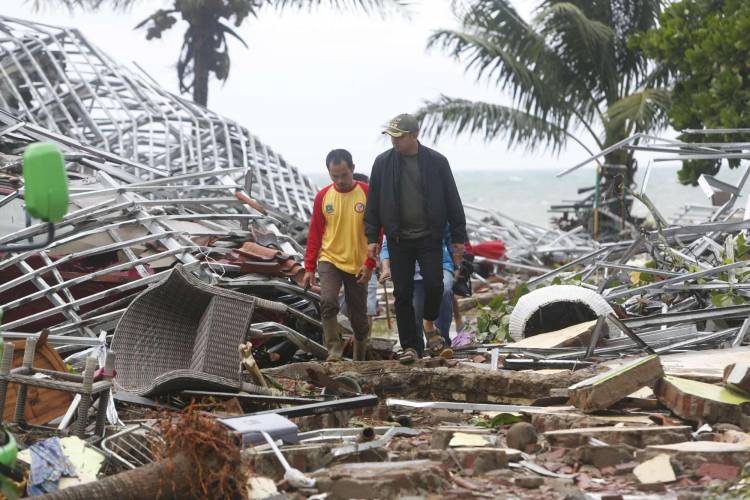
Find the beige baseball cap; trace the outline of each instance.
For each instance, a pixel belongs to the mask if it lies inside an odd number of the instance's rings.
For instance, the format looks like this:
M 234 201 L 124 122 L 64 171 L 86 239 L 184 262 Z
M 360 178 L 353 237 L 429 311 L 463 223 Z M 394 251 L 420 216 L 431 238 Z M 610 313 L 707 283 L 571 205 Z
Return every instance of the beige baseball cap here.
M 409 133 L 419 133 L 419 124 L 417 119 L 413 115 L 404 113 L 397 116 L 390 121 L 388 126 L 382 133 L 397 138 Z

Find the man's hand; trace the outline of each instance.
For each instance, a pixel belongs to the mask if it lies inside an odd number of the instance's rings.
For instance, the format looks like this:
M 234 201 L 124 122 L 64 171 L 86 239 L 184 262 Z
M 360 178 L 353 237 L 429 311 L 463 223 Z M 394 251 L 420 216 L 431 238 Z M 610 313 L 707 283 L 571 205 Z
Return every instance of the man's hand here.
M 379 246 L 378 243 L 370 243 L 372 244 L 368 244 L 368 252 L 367 250 L 368 257 L 376 261 L 378 261 Z
M 381 263 L 381 272 L 379 280 L 381 284 L 386 282 L 387 280 L 391 279 L 391 272 L 389 259 L 384 259 Z
M 307 290 L 312 287 L 315 283 L 315 275 L 314 271 L 306 271 L 304 275 L 302 280 L 304 289 Z
M 373 271 L 373 270 L 365 265 L 364 264 L 357 275 L 357 283 L 362 284 L 366 284 L 370 281 Z

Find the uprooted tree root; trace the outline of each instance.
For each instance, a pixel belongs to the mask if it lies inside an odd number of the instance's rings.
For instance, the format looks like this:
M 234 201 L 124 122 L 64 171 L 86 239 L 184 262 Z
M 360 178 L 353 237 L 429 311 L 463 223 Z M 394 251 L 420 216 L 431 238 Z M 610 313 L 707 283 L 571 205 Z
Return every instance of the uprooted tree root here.
M 165 412 L 159 413 L 155 429 L 161 439 L 152 443 L 155 460 L 165 461 L 168 472 L 174 471 L 174 459 L 187 460 L 194 472 L 189 479 L 192 483 L 191 490 L 197 497 L 223 499 L 247 499 L 246 486 L 248 473 L 242 464 L 239 438 L 214 418 L 203 412 L 200 405 L 191 404 L 181 413 Z M 176 474 L 168 473 L 163 478 L 157 498 L 173 497 L 180 488 L 176 482 L 187 479 Z

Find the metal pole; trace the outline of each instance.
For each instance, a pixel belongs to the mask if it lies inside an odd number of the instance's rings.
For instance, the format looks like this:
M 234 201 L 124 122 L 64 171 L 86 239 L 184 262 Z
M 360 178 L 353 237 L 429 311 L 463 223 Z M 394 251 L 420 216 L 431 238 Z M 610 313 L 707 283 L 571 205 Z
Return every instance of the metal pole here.
M 392 325 L 389 303 L 389 297 L 386 284 L 384 281 L 382 284 L 384 292 L 385 298 L 385 307 L 387 323 L 387 326 L 390 332 Z

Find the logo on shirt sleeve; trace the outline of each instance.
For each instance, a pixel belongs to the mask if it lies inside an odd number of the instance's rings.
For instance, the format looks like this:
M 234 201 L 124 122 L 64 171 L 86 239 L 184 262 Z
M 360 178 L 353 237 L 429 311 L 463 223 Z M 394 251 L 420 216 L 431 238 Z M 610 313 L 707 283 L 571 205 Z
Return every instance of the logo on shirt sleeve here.
M 355 212 L 360 213 L 364 212 L 365 208 L 365 207 L 364 203 L 360 202 L 359 202 L 355 204 L 354 208 Z
M 325 212 L 328 214 L 333 214 L 334 212 L 334 205 L 332 204 L 326 204 L 325 207 Z

